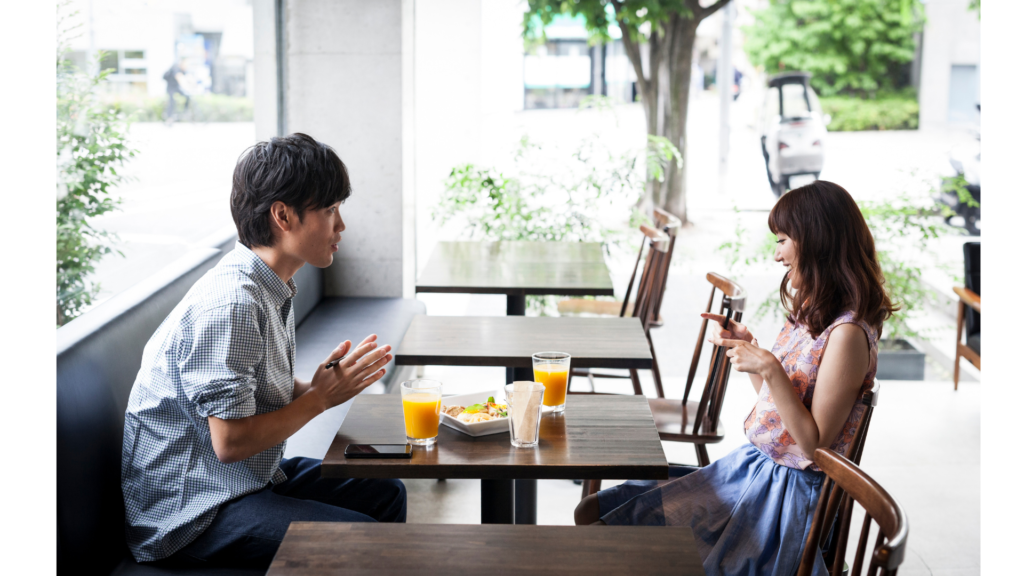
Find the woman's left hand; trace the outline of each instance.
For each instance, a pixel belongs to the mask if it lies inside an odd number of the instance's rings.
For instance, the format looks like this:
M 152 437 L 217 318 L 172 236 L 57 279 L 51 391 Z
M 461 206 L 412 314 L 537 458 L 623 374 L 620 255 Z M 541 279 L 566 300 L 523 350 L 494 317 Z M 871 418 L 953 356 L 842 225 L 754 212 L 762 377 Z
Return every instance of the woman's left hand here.
M 769 371 L 779 365 L 778 359 L 769 351 L 742 340 L 721 339 L 720 344 L 730 349 L 725 353 L 735 369 L 741 372 L 747 373 L 758 374 L 765 377 Z

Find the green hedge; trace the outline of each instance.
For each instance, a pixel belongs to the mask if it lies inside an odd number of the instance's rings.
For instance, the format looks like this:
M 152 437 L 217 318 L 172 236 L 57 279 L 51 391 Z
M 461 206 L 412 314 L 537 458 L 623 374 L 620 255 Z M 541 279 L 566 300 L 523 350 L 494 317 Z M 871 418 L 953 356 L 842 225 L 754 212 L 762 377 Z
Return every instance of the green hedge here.
M 879 96 L 873 99 L 863 99 L 847 96 L 820 97 L 823 112 L 832 116 L 832 120 L 828 127 L 828 131 L 897 130 L 912 130 L 918 128 L 919 106 L 915 95 L 911 93 L 899 93 Z
M 191 97 L 190 110 L 184 110 L 184 97 L 177 96 L 176 106 L 177 122 L 253 122 L 253 99 L 215 94 L 205 94 Z M 167 102 L 166 97 L 137 97 L 120 99 L 110 95 L 103 103 L 113 106 L 128 115 L 133 122 L 163 122 Z

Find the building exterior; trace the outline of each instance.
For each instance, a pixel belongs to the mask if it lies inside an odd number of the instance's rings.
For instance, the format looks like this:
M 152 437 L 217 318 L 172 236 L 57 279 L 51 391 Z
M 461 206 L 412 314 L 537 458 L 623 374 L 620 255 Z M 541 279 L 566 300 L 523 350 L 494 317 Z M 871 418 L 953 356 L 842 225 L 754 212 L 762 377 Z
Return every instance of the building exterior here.
M 980 104 L 980 79 L 981 75 L 980 40 L 980 22 L 977 12 L 968 10 L 969 0 L 927 0 L 925 4 L 926 26 L 922 36 L 920 80 L 919 88 L 920 122 L 921 127 L 930 127 L 972 123 L 977 122 L 978 114 L 976 105 Z
M 189 85 L 183 88 L 193 94 L 210 92 L 235 96 L 252 95 L 253 25 L 251 0 L 221 0 L 214 2 L 197 0 L 73 0 L 69 9 L 78 12 L 74 19 L 80 25 L 70 43 L 71 59 L 82 67 L 89 66 L 97 51 L 106 52 L 100 67 L 111 70 L 108 87 L 113 92 L 162 96 L 166 90 L 164 74 L 178 58 L 187 58 Z

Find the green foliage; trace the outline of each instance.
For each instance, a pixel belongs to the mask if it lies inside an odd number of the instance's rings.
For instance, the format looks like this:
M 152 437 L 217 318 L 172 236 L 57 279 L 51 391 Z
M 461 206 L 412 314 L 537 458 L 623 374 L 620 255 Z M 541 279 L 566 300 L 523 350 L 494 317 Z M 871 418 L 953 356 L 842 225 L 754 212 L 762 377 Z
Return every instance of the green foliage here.
M 918 128 L 919 106 L 915 95 L 911 89 L 864 99 L 842 95 L 819 98 L 823 112 L 832 115 L 832 121 L 828 126 L 828 131 L 895 130 L 912 130 Z
M 184 97 L 177 95 L 176 108 L 180 122 L 253 122 L 253 99 L 219 94 L 201 94 L 192 97 L 188 110 L 184 109 Z M 142 122 L 163 122 L 167 102 L 166 97 L 126 97 L 119 95 L 109 95 L 102 98 L 105 104 L 124 114 L 133 121 Z
M 468 164 L 456 166 L 445 181 L 445 189 L 431 216 L 442 226 L 450 222 L 461 227 L 461 237 L 468 240 L 494 241 L 511 240 L 576 242 L 603 242 L 607 245 L 620 243 L 624 230 L 603 224 L 598 216 L 601 211 L 630 210 L 630 227 L 644 218 L 634 206 L 644 193 L 644 177 L 640 155 L 663 168 L 668 162 L 678 161 L 678 151 L 672 156 L 674 148 L 660 141 L 640 153 L 616 155 L 602 146 L 597 138 L 586 139 L 568 158 L 553 158 L 541 147 L 524 136 L 516 153 L 514 170 L 508 175 L 496 169 Z M 546 297 L 528 297 L 531 311 L 544 313 L 552 307 L 553 301 Z
M 752 63 L 763 66 L 768 73 L 796 70 L 814 73 L 810 83 L 822 95 L 849 94 L 863 97 L 881 90 L 892 90 L 900 87 L 903 67 L 913 59 L 915 50 L 914 34 L 923 29 L 923 10 L 920 0 L 770 0 L 768 7 L 753 12 L 755 24 L 744 29 L 746 36 L 745 48 Z
M 528 10 L 524 14 L 523 26 L 524 36 L 528 42 L 544 39 L 544 26 L 552 23 L 554 17 L 560 14 L 584 17 L 592 43 L 606 43 L 612 40 L 609 30 L 610 26 L 626 27 L 635 32 L 650 26 L 657 27 L 669 20 L 671 14 L 676 13 L 688 17 L 693 16 L 684 0 L 622 0 L 618 2 L 622 10 L 614 10 L 615 1 L 607 0 L 528 0 Z M 639 39 L 643 40 L 643 35 L 639 35 Z
M 57 326 L 63 325 L 81 313 L 99 291 L 100 286 L 89 279 L 99 258 L 113 251 L 110 245 L 113 235 L 93 227 L 89 220 L 118 208 L 119 200 L 112 196 L 113 188 L 125 178 L 117 170 L 137 152 L 127 145 L 127 123 L 123 115 L 112 108 L 98 104 L 95 97 L 96 88 L 106 77 L 107 71 L 91 76 L 77 71 L 67 59 L 67 33 L 66 16 L 58 22 L 58 46 L 56 63 L 57 91 L 56 156 L 58 177 L 56 202 L 57 264 Z

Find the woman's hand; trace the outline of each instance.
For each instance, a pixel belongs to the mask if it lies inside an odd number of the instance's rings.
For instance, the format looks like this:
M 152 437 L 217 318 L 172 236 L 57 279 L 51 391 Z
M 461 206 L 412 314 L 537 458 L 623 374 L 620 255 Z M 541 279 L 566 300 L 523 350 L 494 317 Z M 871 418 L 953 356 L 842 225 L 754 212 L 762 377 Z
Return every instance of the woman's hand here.
M 708 339 L 711 341 L 716 336 L 720 339 L 731 339 L 742 340 L 748 342 L 754 341 L 754 338 L 745 325 L 736 322 L 730 319 L 728 329 L 723 328 L 722 324 L 725 319 L 725 315 L 706 313 L 701 313 L 701 317 L 709 321 L 709 326 L 712 332 L 712 337 Z M 721 345 L 717 341 L 715 345 Z
M 759 375 L 766 379 L 771 371 L 782 367 L 777 358 L 770 352 L 746 341 L 734 339 L 722 339 L 718 345 L 728 347 L 726 354 L 735 369 L 741 372 Z

